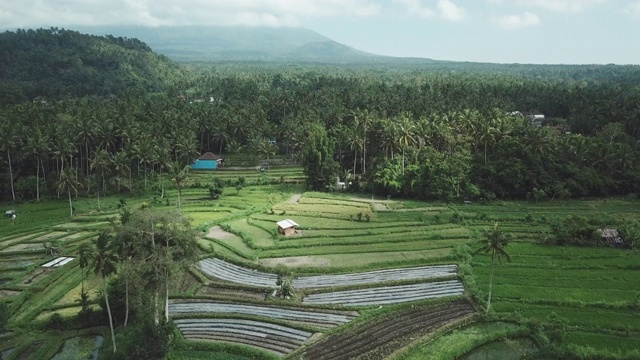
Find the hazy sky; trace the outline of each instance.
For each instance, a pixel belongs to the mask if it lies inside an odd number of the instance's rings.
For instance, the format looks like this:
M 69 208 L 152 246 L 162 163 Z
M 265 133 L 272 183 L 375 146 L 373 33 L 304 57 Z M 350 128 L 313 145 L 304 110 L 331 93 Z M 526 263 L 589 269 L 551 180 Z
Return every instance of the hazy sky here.
M 72 25 L 182 25 L 193 24 L 271 26 L 302 26 L 316 31 L 337 41 L 361 50 L 384 55 L 424 57 L 443 60 L 476 61 L 507 63 L 599 63 L 640 64 L 640 0 L 0 0 L 0 27 L 12 29 L 56 26 L 74 29 Z

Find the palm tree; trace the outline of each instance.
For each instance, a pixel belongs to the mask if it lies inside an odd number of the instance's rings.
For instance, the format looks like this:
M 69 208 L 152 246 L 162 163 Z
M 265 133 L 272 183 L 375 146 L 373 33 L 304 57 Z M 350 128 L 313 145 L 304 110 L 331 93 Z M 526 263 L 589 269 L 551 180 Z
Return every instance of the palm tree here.
M 404 176 L 405 170 L 405 149 L 415 143 L 414 133 L 415 125 L 409 116 L 410 115 L 404 112 L 400 114 L 399 121 L 397 124 L 398 130 L 397 138 L 397 142 L 402 150 L 402 173 Z
M 491 256 L 491 262 L 490 277 L 489 290 L 486 311 L 488 313 L 490 309 L 492 292 L 492 288 L 494 265 L 496 257 L 502 265 L 502 257 L 506 258 L 507 262 L 511 262 L 511 258 L 504 248 L 508 245 L 508 239 L 505 233 L 500 230 L 497 221 L 491 230 L 485 229 L 485 237 L 479 241 L 483 245 L 474 252 L 488 254 Z
M 79 265 L 82 271 L 82 275 L 81 294 L 85 294 L 84 288 L 84 284 L 86 276 L 85 272 L 85 268 L 88 266 L 91 259 L 92 253 L 92 249 L 90 245 L 86 243 L 83 243 L 78 250 Z
M 59 180 L 57 184 L 59 193 L 66 191 L 68 195 L 68 198 L 70 210 L 70 216 L 73 217 L 73 209 L 71 197 L 71 193 L 72 189 L 77 194 L 77 188 L 81 185 L 76 179 L 76 170 L 72 167 L 68 167 L 62 171 L 61 171 Z
M 0 150 L 6 152 L 9 171 L 10 183 L 12 198 L 15 202 L 16 199 L 13 180 L 13 172 L 12 163 L 11 152 L 20 146 L 21 141 L 20 136 L 20 132 L 21 128 L 18 124 L 7 122 L 2 123 L 0 127 Z
M 130 277 L 129 270 L 131 262 L 134 256 L 134 250 L 133 239 L 130 233 L 123 230 L 125 225 L 129 220 L 131 216 L 131 211 L 125 204 L 121 209 L 121 215 L 120 217 L 121 225 L 116 227 L 116 231 L 118 234 L 113 244 L 113 250 L 117 253 L 121 263 L 122 269 L 124 270 L 125 290 L 125 314 L 124 327 L 127 326 L 129 315 L 129 279 Z
M 116 352 L 116 346 L 112 315 L 109 302 L 107 287 L 107 278 L 117 270 L 116 266 L 118 258 L 116 254 L 111 251 L 110 244 L 110 237 L 106 232 L 102 232 L 95 241 L 95 249 L 92 256 L 95 274 L 100 274 L 103 281 L 103 293 L 107 309 L 114 353 Z
M 113 164 L 117 175 L 117 192 L 120 193 L 121 183 L 123 178 L 127 176 L 130 171 L 130 158 L 128 153 L 122 148 L 120 151 L 112 155 L 111 163 Z
M 169 169 L 172 176 L 172 181 L 174 181 L 178 189 L 178 208 L 181 212 L 181 190 L 184 185 L 188 180 L 188 173 L 191 167 L 188 165 L 182 166 L 181 162 L 174 162 L 169 165 Z
M 35 156 L 36 158 L 36 180 L 37 190 L 36 188 L 37 201 L 41 200 L 40 199 L 39 182 L 41 159 L 47 155 L 50 150 L 50 142 L 49 137 L 45 134 L 43 134 L 40 130 L 36 130 L 32 135 L 27 137 L 27 143 L 25 147 L 25 151 Z
M 94 153 L 93 160 L 92 158 L 91 168 L 95 170 L 100 172 L 100 176 L 102 185 L 102 191 L 104 195 L 106 188 L 105 176 L 105 172 L 108 171 L 112 164 L 112 159 L 109 153 L 105 150 L 99 147 Z M 100 193 L 100 183 L 97 184 L 98 196 L 98 200 Z

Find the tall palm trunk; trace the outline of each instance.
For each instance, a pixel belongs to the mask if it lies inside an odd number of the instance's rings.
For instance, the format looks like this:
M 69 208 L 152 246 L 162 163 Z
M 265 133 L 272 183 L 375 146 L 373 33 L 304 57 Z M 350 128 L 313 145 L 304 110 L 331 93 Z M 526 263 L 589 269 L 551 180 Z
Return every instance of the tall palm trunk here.
M 128 271 L 128 267 L 125 267 L 125 314 L 124 327 L 126 327 L 128 322 L 129 312 L 129 284 Z
M 113 324 L 112 315 L 110 307 L 108 298 L 107 289 L 106 279 L 104 278 L 103 277 L 104 287 L 104 296 L 107 308 L 109 321 L 110 328 L 112 339 L 113 351 L 115 354 L 116 350 L 116 344 L 114 331 Z
M 69 184 L 67 184 L 68 196 L 69 205 L 70 209 L 70 216 L 73 217 L 73 208 L 72 204 L 70 188 Z
M 169 302 L 168 304 L 169 298 L 169 284 L 168 271 L 169 270 L 165 269 L 165 282 L 166 280 L 165 289 L 165 300 L 164 304 L 165 310 L 164 308 L 165 316 L 165 320 L 168 324 L 169 318 Z
M 14 187 L 13 178 L 13 173 L 12 169 L 10 153 L 8 149 L 7 150 L 7 154 L 9 167 L 10 175 L 10 182 L 12 197 L 13 201 L 15 201 L 16 200 Z
M 486 313 L 488 313 L 490 309 L 491 304 L 492 290 L 493 275 L 494 269 L 494 262 L 495 256 L 492 255 L 491 261 L 490 276 L 489 290 L 488 297 L 487 305 L 486 309 Z
M 39 168 L 40 170 L 39 158 L 36 163 L 37 171 L 36 183 L 37 185 L 37 201 L 41 200 L 40 199 L 39 194 L 40 194 L 39 189 Z

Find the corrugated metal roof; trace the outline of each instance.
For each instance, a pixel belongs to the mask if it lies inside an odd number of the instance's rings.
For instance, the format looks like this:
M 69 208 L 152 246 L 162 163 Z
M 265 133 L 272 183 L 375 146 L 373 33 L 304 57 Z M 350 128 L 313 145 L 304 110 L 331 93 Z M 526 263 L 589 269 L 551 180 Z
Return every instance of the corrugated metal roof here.
M 617 238 L 619 235 L 617 229 L 599 229 L 600 233 L 602 237 L 611 238 Z
M 292 220 L 288 219 L 287 219 L 277 222 L 277 225 L 282 228 L 285 229 L 287 228 L 299 226 L 297 223 Z

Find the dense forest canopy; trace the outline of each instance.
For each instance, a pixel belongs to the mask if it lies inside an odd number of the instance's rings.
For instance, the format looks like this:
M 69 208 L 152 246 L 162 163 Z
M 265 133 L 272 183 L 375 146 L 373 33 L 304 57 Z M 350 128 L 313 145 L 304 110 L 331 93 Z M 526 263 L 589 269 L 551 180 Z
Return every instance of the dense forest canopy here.
M 174 63 L 165 57 L 155 53 L 144 43 L 137 39 L 108 36 L 102 37 L 83 34 L 69 30 L 53 28 L 49 29 L 6 31 L 0 35 L 0 103 L 20 102 L 38 97 L 59 98 L 66 96 L 77 97 L 88 95 L 118 95 L 128 92 L 144 93 L 164 90 L 173 82 L 182 77 L 182 70 Z
M 147 177 L 168 171 L 170 163 L 187 164 L 206 150 L 222 154 L 248 152 L 263 160 L 277 155 L 303 164 L 313 190 L 330 190 L 338 177 L 351 184 L 351 190 L 426 199 L 467 199 L 573 197 L 638 193 L 640 189 L 640 66 L 541 66 L 427 62 L 409 66 L 407 62 L 386 66 L 351 66 L 264 64 L 184 64 L 179 67 L 152 53 L 145 44 L 131 39 L 104 38 L 53 29 L 2 34 L 2 59 L 20 54 L 20 61 L 2 61 L 3 105 L 0 111 L 0 129 L 3 176 L 1 192 L 3 199 L 29 199 L 57 195 L 57 185 L 71 168 L 85 192 L 143 191 Z M 37 61 L 45 61 L 40 49 L 54 42 L 56 51 L 47 66 L 68 72 L 42 73 Z M 542 126 L 535 126 L 525 113 L 529 111 L 546 115 Z M 15 50 L 6 39 L 26 42 Z M 72 83 L 73 76 L 83 76 Z

